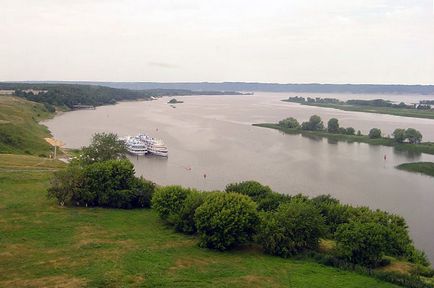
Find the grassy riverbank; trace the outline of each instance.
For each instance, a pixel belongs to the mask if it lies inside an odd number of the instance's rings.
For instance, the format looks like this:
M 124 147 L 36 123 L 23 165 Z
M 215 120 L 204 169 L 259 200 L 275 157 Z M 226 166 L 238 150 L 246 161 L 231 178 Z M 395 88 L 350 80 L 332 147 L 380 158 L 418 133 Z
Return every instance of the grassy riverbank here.
M 53 169 L 59 169 L 64 164 L 50 159 L 42 163 L 39 157 L 13 155 L 0 155 L 0 236 L 0 287 L 7 287 L 156 287 L 199 287 L 397 287 L 371 278 L 306 261 L 284 259 L 265 255 L 256 248 L 246 247 L 237 251 L 222 253 L 199 248 L 195 238 L 176 233 L 170 228 L 165 227 L 151 209 L 131 210 L 71 208 L 60 208 L 52 201 L 47 200 L 46 192 Z
M 28 101 L 17 97 L 0 95 L 0 153 L 26 154 L 33 155 L 48 155 L 50 151 L 50 145 L 43 139 L 50 136 L 48 129 L 37 122 L 54 116 L 54 113 L 48 112 L 44 105 Z
M 419 118 L 434 119 L 434 110 L 407 109 L 403 108 L 381 107 L 366 106 L 356 105 L 334 104 L 322 103 L 300 103 L 301 105 L 316 106 L 316 107 L 329 108 L 347 111 L 361 112 L 381 114 L 386 114 L 390 115 L 406 117 Z M 283 100 L 281 101 L 287 102 L 291 102 L 293 101 Z
M 354 142 L 365 143 L 373 145 L 378 145 L 389 146 L 393 147 L 398 150 L 402 151 L 406 151 L 420 153 L 434 154 L 434 142 L 426 142 L 418 144 L 400 143 L 396 143 L 393 139 L 389 138 L 382 138 L 372 139 L 365 135 L 358 136 L 356 135 L 336 134 L 325 131 L 309 131 L 293 128 L 286 128 L 274 123 L 261 123 L 259 124 L 253 124 L 253 126 L 275 129 L 283 132 L 287 134 L 300 134 L 307 137 L 323 137 L 331 140 L 338 141 L 348 142 L 350 143 Z
M 427 175 L 432 176 L 434 177 L 434 163 L 430 162 L 418 162 L 414 163 L 405 163 L 398 166 L 396 167 L 399 169 L 411 172 L 419 173 Z

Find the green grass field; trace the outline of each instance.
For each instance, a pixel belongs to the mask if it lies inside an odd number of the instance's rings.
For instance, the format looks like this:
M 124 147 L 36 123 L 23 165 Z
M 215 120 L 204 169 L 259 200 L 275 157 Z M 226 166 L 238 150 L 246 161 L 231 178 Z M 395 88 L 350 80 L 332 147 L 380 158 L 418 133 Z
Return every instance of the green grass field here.
M 37 122 L 51 117 L 55 114 L 47 112 L 43 105 L 12 96 L 0 95 L 0 153 L 24 154 L 35 155 L 48 155 L 50 152 L 50 145 L 42 138 L 50 137 L 50 133 L 46 127 Z
M 336 109 L 341 110 L 348 111 L 361 112 L 381 114 L 385 114 L 397 116 L 416 118 L 434 119 L 434 111 L 432 110 L 405 109 L 403 108 L 379 107 L 368 106 L 356 105 L 334 104 L 316 103 L 301 103 L 302 105 L 306 105 L 319 107 Z M 281 100 L 288 103 L 293 101 Z
M 418 162 L 414 163 L 405 163 L 398 166 L 396 167 L 399 169 L 411 172 L 419 173 L 427 175 L 432 176 L 434 177 L 434 163 L 430 162 Z
M 162 224 L 156 214 L 151 210 L 123 210 L 92 208 L 60 208 L 54 202 L 46 198 L 46 191 L 52 171 L 65 165 L 58 161 L 46 160 L 37 157 L 13 155 L 0 155 L 0 287 L 322 287 L 396 287 L 396 286 L 354 273 L 323 266 L 312 262 L 278 258 L 265 255 L 257 248 L 247 247 L 234 251 L 222 253 L 198 248 L 196 238 L 177 233 Z

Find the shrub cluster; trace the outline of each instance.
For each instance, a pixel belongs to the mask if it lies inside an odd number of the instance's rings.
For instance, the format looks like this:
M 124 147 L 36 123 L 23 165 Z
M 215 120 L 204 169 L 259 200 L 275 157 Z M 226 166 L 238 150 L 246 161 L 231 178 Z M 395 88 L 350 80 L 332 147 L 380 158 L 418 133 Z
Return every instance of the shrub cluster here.
M 178 231 L 190 234 L 198 233 L 201 246 L 219 250 L 226 250 L 249 241 L 253 238 L 262 246 L 265 252 L 274 255 L 285 257 L 316 249 L 321 238 L 334 239 L 336 243 L 335 256 L 345 262 L 372 268 L 384 264 L 383 260 L 385 255 L 403 258 L 422 265 L 429 265 L 426 256 L 415 248 L 409 236 L 407 225 L 402 217 L 378 210 L 373 211 L 366 207 L 355 207 L 344 205 L 329 195 L 322 195 L 311 199 L 303 195 L 287 196 L 274 192 L 270 188 L 255 181 L 228 184 L 224 192 L 205 193 L 177 186 L 159 187 L 151 201 L 159 216 Z
M 52 198 L 56 198 L 60 205 L 95 207 L 93 206 L 105 207 L 129 209 L 136 208 L 150 207 L 150 201 L 156 184 L 134 176 L 134 169 L 132 163 L 127 160 L 108 160 L 110 161 L 98 162 L 83 167 L 76 165 L 70 165 L 67 169 L 55 172 L 54 177 L 51 182 L 51 186 L 48 190 L 48 196 Z

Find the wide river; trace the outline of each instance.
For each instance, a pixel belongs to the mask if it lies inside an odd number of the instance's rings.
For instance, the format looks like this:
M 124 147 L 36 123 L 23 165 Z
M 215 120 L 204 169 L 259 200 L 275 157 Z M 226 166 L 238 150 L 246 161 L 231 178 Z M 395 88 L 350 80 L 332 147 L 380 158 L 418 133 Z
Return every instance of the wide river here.
M 297 135 L 285 135 L 275 130 L 250 126 L 254 123 L 275 122 L 289 116 L 305 121 L 313 114 L 319 114 L 325 122 L 332 117 L 338 118 L 342 126 L 351 126 L 366 133 L 373 127 L 378 127 L 386 134 L 391 134 L 395 128 L 416 128 L 422 132 L 425 141 L 434 141 L 434 120 L 409 118 L 386 115 L 344 111 L 307 106 L 279 101 L 287 97 L 302 94 L 284 93 L 257 93 L 247 96 L 186 96 L 177 98 L 185 101 L 174 108 L 167 104 L 168 98 L 161 98 L 155 101 L 124 102 L 116 105 L 99 107 L 95 110 L 83 110 L 65 113 L 45 123 L 56 138 L 65 142 L 67 147 L 77 148 L 88 144 L 91 137 L 95 132 L 114 132 L 121 136 L 137 134 L 143 132 L 164 140 L 169 150 L 169 158 L 147 156 L 131 159 L 138 174 L 159 184 L 178 184 L 205 190 L 223 189 L 228 183 L 253 179 L 270 186 L 273 190 L 288 194 L 304 193 L 311 196 L 330 194 L 345 203 L 364 205 L 402 215 L 408 222 L 412 236 L 418 248 L 424 249 L 434 263 L 434 178 L 398 170 L 393 168 L 400 163 L 418 161 L 434 161 L 434 156 L 425 154 L 411 154 L 395 151 L 392 147 L 374 146 L 358 143 L 331 142 L 325 139 L 308 138 Z M 361 98 L 366 99 L 380 98 L 413 103 L 423 99 L 433 99 L 433 96 L 422 96 L 319 94 L 310 94 L 304 96 L 349 99 Z

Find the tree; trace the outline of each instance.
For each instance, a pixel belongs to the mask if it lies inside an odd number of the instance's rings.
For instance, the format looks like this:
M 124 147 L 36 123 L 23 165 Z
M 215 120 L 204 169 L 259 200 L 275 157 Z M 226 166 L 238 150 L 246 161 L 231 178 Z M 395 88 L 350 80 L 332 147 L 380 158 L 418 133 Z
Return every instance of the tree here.
M 352 222 L 340 225 L 336 232 L 337 248 L 339 256 L 352 263 L 361 265 L 373 268 L 379 264 L 384 254 L 387 244 L 386 235 L 382 225 L 370 222 L 366 223 L 362 223 L 357 221 L 352 221 Z
M 398 143 L 403 143 L 405 141 L 406 137 L 405 129 L 400 129 L 398 128 L 397 130 L 396 128 L 392 134 L 394 138 L 394 140 Z
M 283 120 L 279 121 L 279 125 L 283 127 L 292 129 L 296 129 L 300 128 L 300 125 L 298 121 L 294 118 L 292 117 L 290 117 Z
M 372 128 L 369 133 L 368 136 L 371 139 L 376 139 L 381 138 L 381 130 L 377 128 Z
M 236 193 L 213 193 L 207 197 L 203 204 L 197 208 L 195 215 L 195 221 L 199 237 L 199 246 L 220 250 L 226 250 L 244 243 L 250 240 L 255 232 L 259 219 L 256 209 L 256 204 L 247 196 Z
M 405 136 L 409 141 L 412 144 L 419 144 L 422 140 L 422 134 L 417 130 L 413 128 L 408 128 L 405 132 Z
M 357 136 L 362 136 L 362 134 L 360 130 L 357 131 Z
M 260 183 L 256 181 L 242 181 L 244 182 L 236 183 L 232 183 L 227 185 L 225 189 L 226 192 L 234 192 L 246 195 L 250 197 L 255 202 L 262 198 L 263 198 L 269 194 L 273 193 L 272 192 L 271 188 L 268 186 L 263 185 Z
M 324 129 L 324 125 L 322 120 L 321 119 L 318 115 L 312 115 L 309 120 L 308 122 L 303 122 L 302 125 L 302 129 L 304 130 L 308 130 L 315 131 L 322 130 Z
M 167 221 L 172 224 L 173 224 L 177 215 L 182 208 L 186 199 L 192 190 L 184 188 L 180 186 L 167 186 L 165 187 L 161 187 L 156 190 L 152 198 L 152 208 L 156 210 L 159 215 L 162 219 Z
M 53 178 L 51 180 L 51 186 L 48 190 L 48 198 L 56 198 L 59 205 L 63 206 L 66 205 L 70 205 L 74 194 L 77 194 L 81 188 L 83 184 L 83 177 L 81 169 L 79 167 L 70 165 L 64 170 L 56 171 Z
M 338 133 L 339 129 L 339 124 L 338 119 L 334 118 L 330 118 L 328 122 L 327 129 L 329 133 Z
M 346 129 L 346 134 L 349 135 L 355 135 L 355 129 L 353 127 L 349 127 L 347 128 Z
M 258 240 L 266 253 L 283 257 L 288 257 L 308 249 L 313 249 L 318 246 L 320 237 L 324 234 L 324 220 L 317 209 L 310 202 L 293 200 L 291 202 L 280 205 L 276 212 L 266 212 L 261 215 L 261 223 L 259 227 Z
M 97 133 L 93 135 L 92 140 L 90 145 L 82 149 L 82 154 L 80 160 L 81 164 L 87 165 L 92 163 L 105 161 L 109 160 L 124 159 L 127 151 L 126 146 L 124 142 L 118 139 L 117 135 L 112 133 Z

